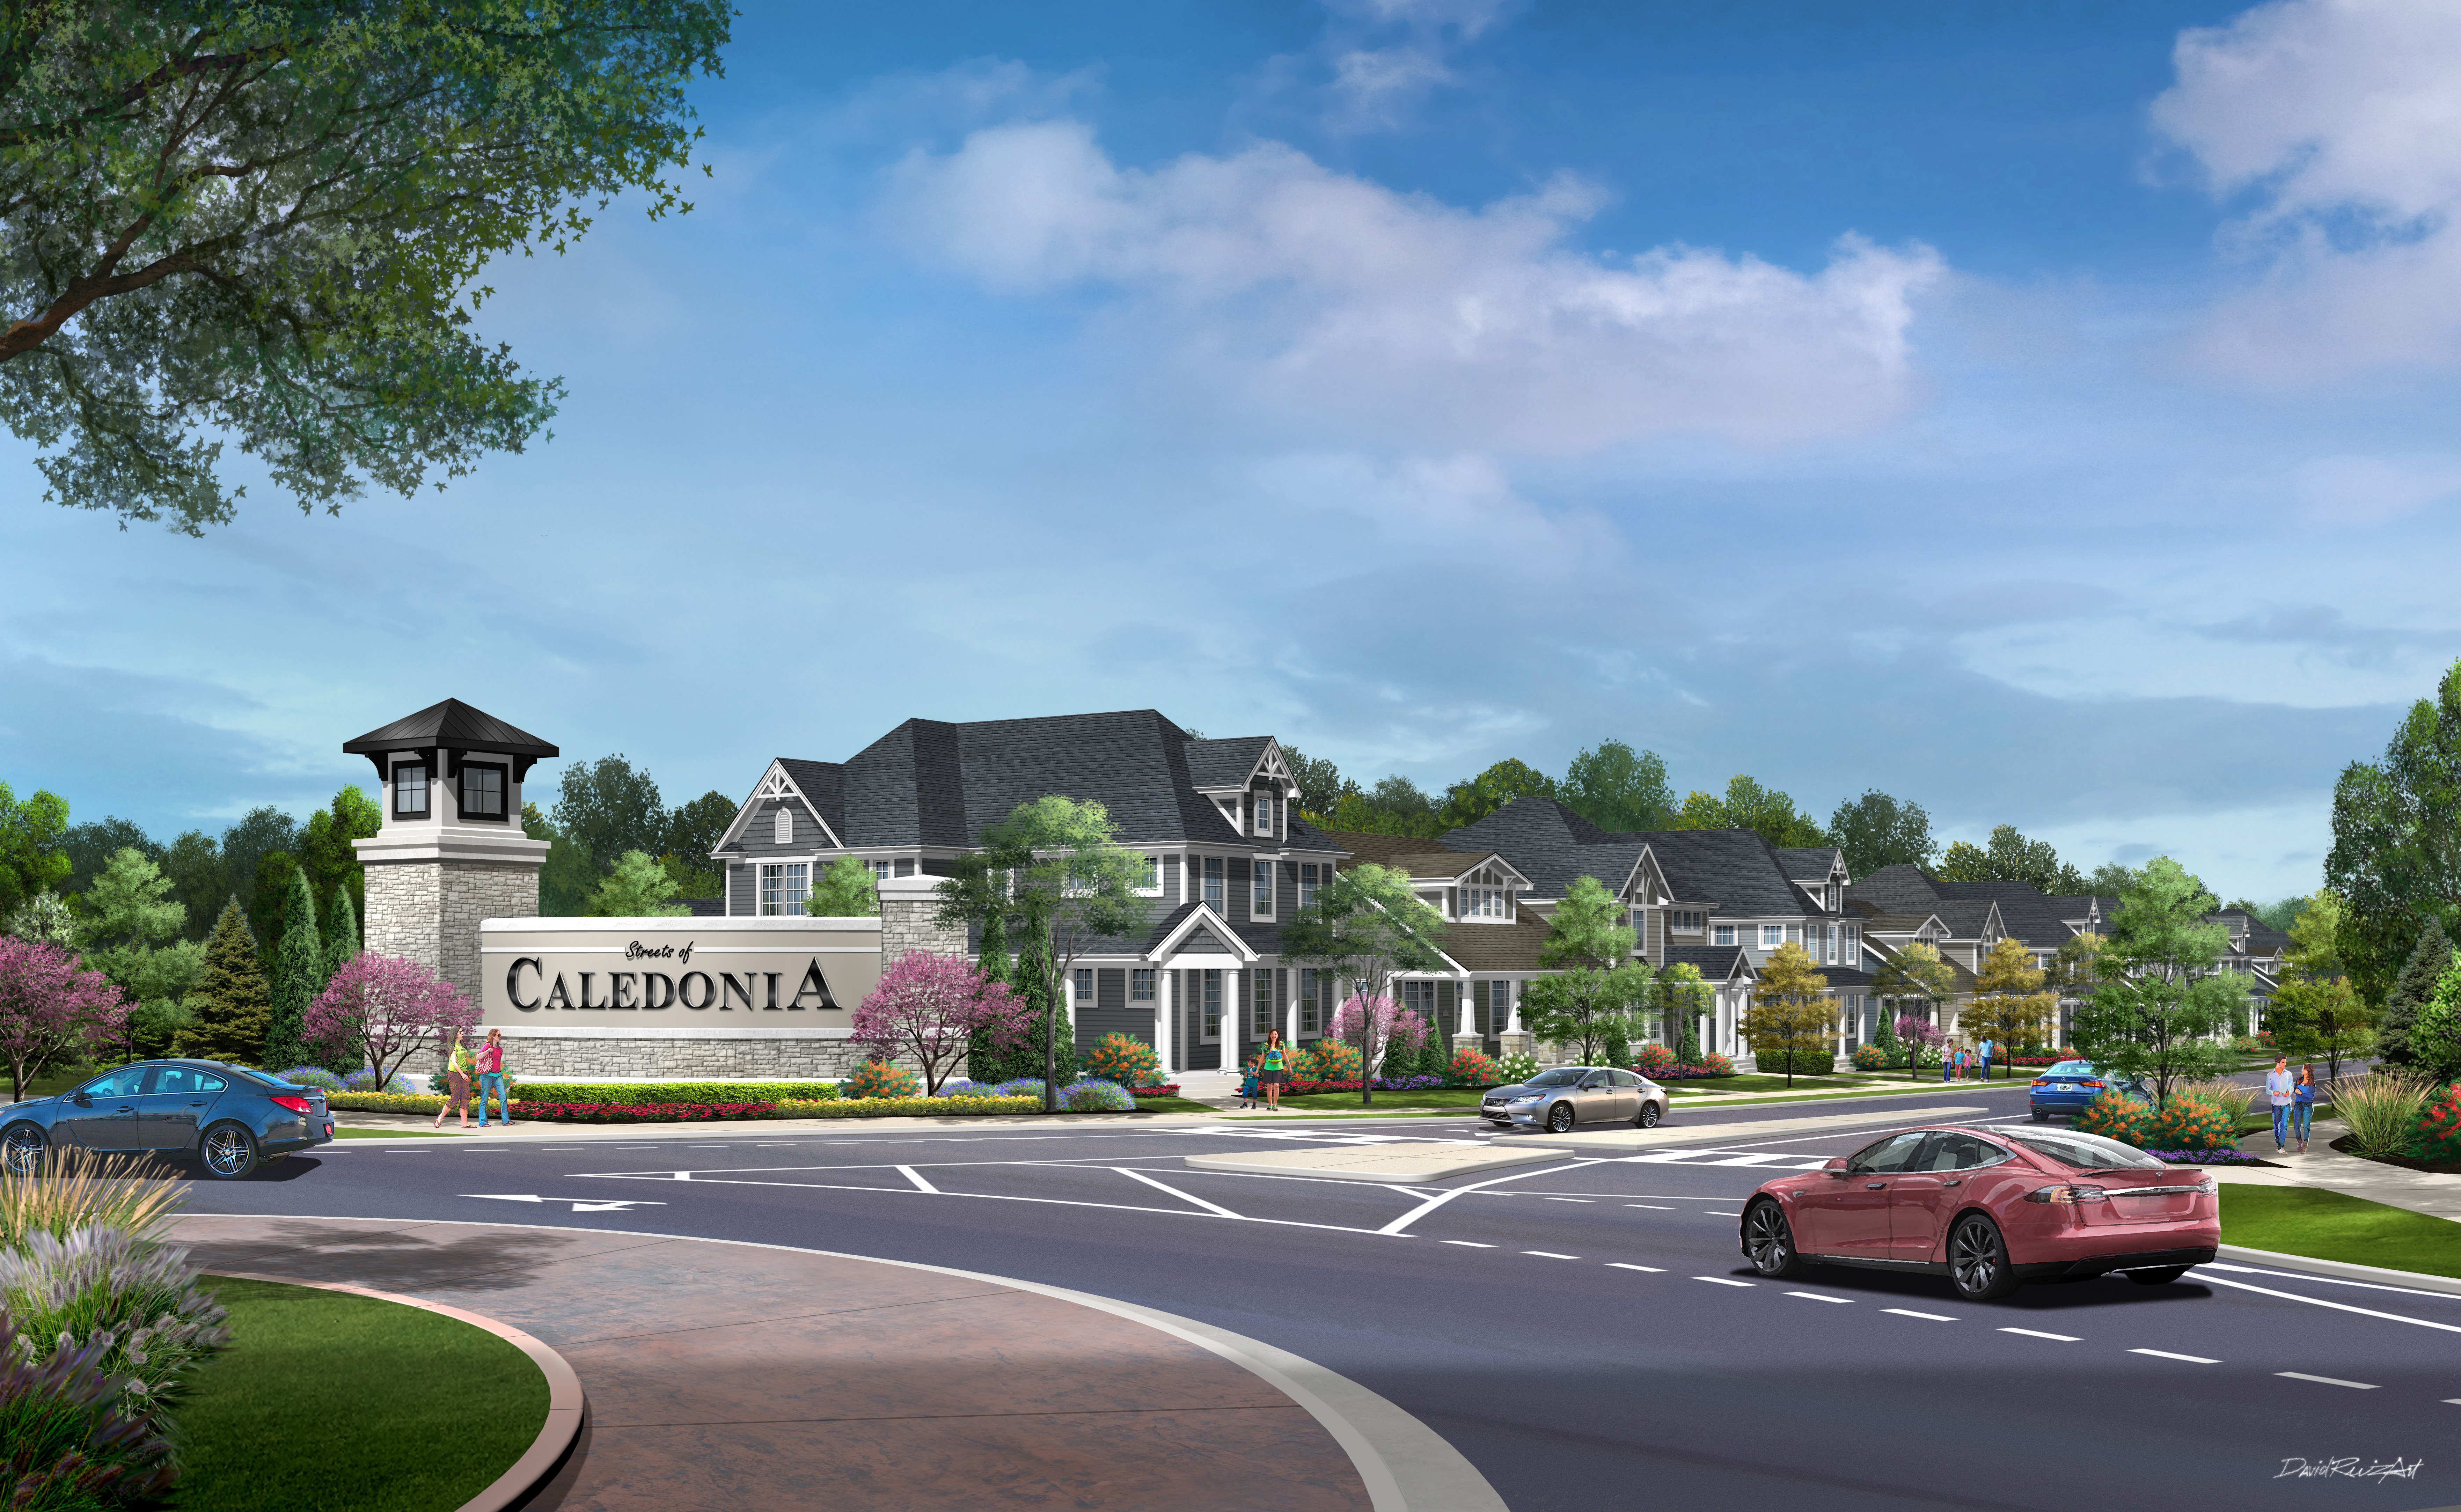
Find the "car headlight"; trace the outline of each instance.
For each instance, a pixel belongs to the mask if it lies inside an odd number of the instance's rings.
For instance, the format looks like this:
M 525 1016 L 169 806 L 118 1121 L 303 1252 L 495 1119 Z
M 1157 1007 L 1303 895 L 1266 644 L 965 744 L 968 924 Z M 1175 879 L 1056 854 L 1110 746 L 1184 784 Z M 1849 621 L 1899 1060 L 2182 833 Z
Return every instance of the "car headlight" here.
M 1533 1095 L 1509 1099 L 1507 1107 L 1524 1107 L 1532 1105 L 1541 1100 L 1540 1097 Z

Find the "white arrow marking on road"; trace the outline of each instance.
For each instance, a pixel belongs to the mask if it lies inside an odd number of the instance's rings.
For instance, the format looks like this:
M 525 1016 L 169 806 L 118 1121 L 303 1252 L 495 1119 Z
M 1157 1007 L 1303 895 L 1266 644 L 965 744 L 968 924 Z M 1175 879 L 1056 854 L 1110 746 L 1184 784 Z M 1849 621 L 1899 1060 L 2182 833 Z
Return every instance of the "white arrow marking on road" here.
M 599 1202 L 575 1202 L 572 1206 L 572 1212 L 623 1211 L 633 1205 L 667 1205 L 663 1203 L 625 1200 Z

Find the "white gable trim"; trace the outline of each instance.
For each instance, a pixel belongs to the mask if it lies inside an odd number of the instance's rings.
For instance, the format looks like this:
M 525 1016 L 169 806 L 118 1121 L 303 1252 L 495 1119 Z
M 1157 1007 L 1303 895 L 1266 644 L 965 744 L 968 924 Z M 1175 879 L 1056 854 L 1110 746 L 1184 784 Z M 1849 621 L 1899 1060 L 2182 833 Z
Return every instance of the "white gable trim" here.
M 1207 927 L 1219 940 L 1230 948 L 1243 965 L 1252 965 L 1262 958 L 1231 927 L 1228 921 L 1205 904 L 1199 902 L 1188 914 L 1147 952 L 1147 958 L 1159 964 L 1166 962 L 1178 953 L 1182 945 L 1198 927 Z
M 718 853 L 740 838 L 756 812 L 765 800 L 787 799 L 799 804 L 817 825 L 826 843 L 818 848 L 825 850 L 844 850 L 848 848 L 783 768 L 781 759 L 774 759 L 711 853 L 712 860 L 718 859 Z

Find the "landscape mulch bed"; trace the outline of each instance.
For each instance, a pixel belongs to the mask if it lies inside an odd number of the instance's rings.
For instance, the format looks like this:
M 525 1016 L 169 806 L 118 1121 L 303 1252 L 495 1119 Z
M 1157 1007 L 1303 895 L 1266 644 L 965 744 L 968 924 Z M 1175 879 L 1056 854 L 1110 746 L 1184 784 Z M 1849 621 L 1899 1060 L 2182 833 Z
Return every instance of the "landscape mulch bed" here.
M 2461 1162 L 2422 1161 L 2403 1156 L 2371 1156 L 2363 1154 L 2353 1146 L 2354 1136 L 2344 1135 L 2333 1140 L 2329 1147 L 2338 1153 L 2414 1171 L 2434 1174 L 2461 1174 Z

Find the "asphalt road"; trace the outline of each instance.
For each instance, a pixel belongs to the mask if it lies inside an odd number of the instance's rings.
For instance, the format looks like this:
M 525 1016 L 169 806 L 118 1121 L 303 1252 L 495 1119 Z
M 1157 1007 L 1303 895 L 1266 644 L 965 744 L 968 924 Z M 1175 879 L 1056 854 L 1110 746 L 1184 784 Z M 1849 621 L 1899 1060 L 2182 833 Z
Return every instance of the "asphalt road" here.
M 2428 1508 L 2461 1501 L 2461 1299 L 2215 1265 L 2164 1288 L 2113 1279 L 2027 1288 L 2000 1305 L 1963 1304 L 1943 1281 L 1831 1269 L 1796 1284 L 1761 1282 L 1737 1253 L 1737 1214 L 1759 1182 L 1859 1147 L 1881 1129 L 1723 1143 L 1720 1123 L 1902 1106 L 1919 1123 L 1926 1098 L 1675 1112 L 1701 1143 L 1635 1160 L 1560 1160 L 1418 1188 L 1190 1170 L 1183 1157 L 1319 1141 L 1489 1138 L 1470 1119 L 1140 1125 L 1055 1120 L 1056 1128 L 777 1135 L 755 1123 L 568 1144 L 351 1140 L 284 1162 L 248 1182 L 197 1184 L 191 1210 L 525 1223 L 724 1238 L 945 1265 L 1079 1288 L 1204 1319 L 1315 1359 L 1387 1395 L 1460 1446 L 1513 1507 L 1862 1508 Z M 2022 1111 L 2024 1082 L 1926 1099 Z M 757 1267 L 758 1251 L 717 1252 L 712 1263 Z M 2388 1478 L 2348 1474 L 2389 1463 L 2407 1472 Z

